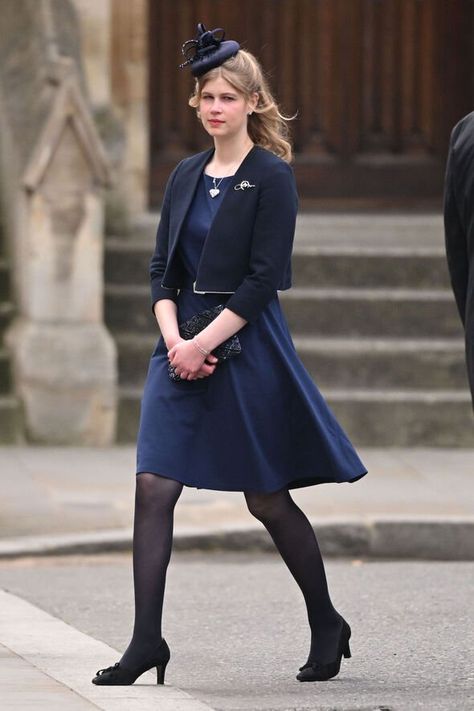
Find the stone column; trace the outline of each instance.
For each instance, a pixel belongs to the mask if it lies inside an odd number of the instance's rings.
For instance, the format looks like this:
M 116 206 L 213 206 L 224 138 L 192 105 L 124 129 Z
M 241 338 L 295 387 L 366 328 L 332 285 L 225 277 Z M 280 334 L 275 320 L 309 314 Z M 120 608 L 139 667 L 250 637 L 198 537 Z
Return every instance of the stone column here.
M 34 441 L 53 443 L 103 445 L 113 442 L 115 432 L 117 387 L 116 348 L 102 321 L 103 257 L 103 201 L 100 188 L 109 182 L 107 161 L 87 106 L 84 100 L 73 60 L 62 58 L 56 61 L 57 74 L 43 125 L 24 171 L 19 199 L 22 227 L 17 253 L 20 314 L 7 334 L 7 343 L 13 355 L 17 391 L 22 400 L 28 437 Z
M 107 231 L 114 234 L 127 233 L 130 229 L 130 218 L 148 208 L 148 94 L 147 87 L 148 65 L 147 28 L 148 0 L 73 0 L 79 23 L 81 49 L 87 86 L 96 122 L 106 143 L 109 158 L 112 162 L 115 181 L 114 188 L 107 193 Z
M 94 107 L 107 106 L 111 98 L 111 78 L 110 73 L 111 51 L 111 0 L 73 0 L 79 23 L 79 33 L 81 45 L 81 54 L 83 63 L 85 78 L 91 103 Z
M 148 174 L 149 170 L 148 151 L 148 47 L 147 36 L 148 0 L 111 0 L 111 95 L 113 104 L 117 109 L 124 126 L 127 139 L 124 158 L 124 178 L 130 211 L 135 214 L 146 210 L 148 205 Z

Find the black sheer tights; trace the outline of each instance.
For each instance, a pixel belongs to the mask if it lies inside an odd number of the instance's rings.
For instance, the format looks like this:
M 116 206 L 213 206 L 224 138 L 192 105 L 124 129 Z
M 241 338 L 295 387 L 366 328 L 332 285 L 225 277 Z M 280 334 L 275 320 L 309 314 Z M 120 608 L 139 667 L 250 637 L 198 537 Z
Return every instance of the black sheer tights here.
M 172 547 L 174 509 L 183 487 L 180 482 L 150 473 L 141 473 L 136 476 L 136 489 L 133 546 L 133 569 L 135 600 L 135 619 L 132 640 L 120 660 L 123 665 L 130 668 L 137 667 L 149 657 L 160 641 L 162 635 L 161 624 L 166 574 Z M 323 563 L 316 538 L 311 525 L 305 515 L 292 499 L 287 489 L 268 494 L 244 492 L 249 510 L 266 527 L 283 559 L 302 591 L 306 604 L 311 633 L 311 647 L 308 659 L 316 659 L 324 663 L 332 661 L 336 658 L 338 640 L 342 625 L 342 619 L 331 604 Z
M 124 667 L 136 668 L 148 658 L 161 640 L 162 634 L 161 625 L 163 602 L 167 569 L 171 554 L 172 544 L 174 509 L 184 485 L 175 480 L 150 473 L 141 473 L 136 476 L 136 486 L 133 543 L 133 570 L 135 605 L 135 619 L 132 640 L 120 660 Z
M 250 512 L 263 523 L 273 540 L 280 554 L 301 590 L 305 600 L 311 632 L 311 647 L 307 660 L 317 660 L 323 663 L 328 663 L 336 659 L 340 634 L 342 630 L 342 618 L 332 605 L 328 589 L 324 566 L 317 540 L 312 527 L 306 516 L 293 500 L 287 488 L 268 494 L 245 492 L 246 501 Z

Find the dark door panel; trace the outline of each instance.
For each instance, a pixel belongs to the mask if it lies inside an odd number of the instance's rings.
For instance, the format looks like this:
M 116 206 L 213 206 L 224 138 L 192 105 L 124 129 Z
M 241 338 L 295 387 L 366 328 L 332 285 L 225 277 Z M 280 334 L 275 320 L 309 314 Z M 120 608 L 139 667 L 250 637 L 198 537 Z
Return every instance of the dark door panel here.
M 254 0 L 231 2 L 178 0 L 174 2 L 150 2 L 150 205 L 159 206 L 167 175 L 181 157 L 213 145 L 186 103 L 193 87 L 190 72 L 176 69 L 181 60 L 180 41 L 194 36 L 197 21 L 203 21 L 209 29 L 220 26 L 258 56 L 266 70 L 283 112 L 287 115 L 299 114 L 292 124 L 295 152 L 295 168 L 302 205 L 346 207 L 369 206 L 427 206 L 440 204 L 447 144 L 451 127 L 462 116 L 474 108 L 473 52 L 474 4 L 471 0 Z

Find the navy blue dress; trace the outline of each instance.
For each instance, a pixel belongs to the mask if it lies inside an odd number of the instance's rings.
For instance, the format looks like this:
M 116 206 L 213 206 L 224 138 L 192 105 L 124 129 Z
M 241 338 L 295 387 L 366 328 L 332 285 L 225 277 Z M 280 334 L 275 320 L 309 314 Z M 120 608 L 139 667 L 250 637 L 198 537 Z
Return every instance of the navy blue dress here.
M 213 374 L 205 378 L 175 383 L 168 378 L 167 347 L 161 335 L 151 356 L 142 400 L 137 446 L 137 472 L 151 472 L 175 479 L 190 487 L 216 490 L 270 492 L 285 488 L 297 488 L 320 483 L 355 481 L 368 472 L 297 355 L 277 293 L 253 324 L 247 323 L 238 332 L 243 352 L 229 360 L 218 364 Z M 208 191 L 213 186 L 211 177 L 203 172 L 180 236 L 178 252 L 187 272 L 187 282 L 178 295 L 178 324 L 205 309 L 227 301 L 231 294 L 194 294 L 193 284 L 201 251 L 208 229 L 233 176 L 224 177 L 219 184 L 220 194 L 212 199 Z

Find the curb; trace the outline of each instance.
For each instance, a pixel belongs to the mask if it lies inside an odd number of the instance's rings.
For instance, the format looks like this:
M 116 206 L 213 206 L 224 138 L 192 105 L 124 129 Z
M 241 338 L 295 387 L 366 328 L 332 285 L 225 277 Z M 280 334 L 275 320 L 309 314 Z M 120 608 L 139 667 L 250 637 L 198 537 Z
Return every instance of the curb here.
M 323 523 L 312 522 L 322 553 L 330 557 L 355 557 L 474 561 L 474 517 L 445 516 L 441 517 L 401 517 L 343 520 L 332 519 Z M 130 552 L 132 548 L 132 529 L 117 529 L 102 531 L 53 535 L 27 536 L 0 540 L 0 560 L 25 557 L 120 552 Z M 173 551 L 214 551 L 275 552 L 275 545 L 264 527 L 230 525 L 224 528 L 214 529 L 202 527 L 176 530 L 174 534 Z
M 214 711 L 210 706 L 177 687 L 166 682 L 162 685 L 156 685 L 156 675 L 152 669 L 141 675 L 138 684 L 109 687 L 97 686 L 91 683 L 90 679 L 107 658 L 112 659 L 120 653 L 103 642 L 97 640 L 14 594 L 0 588 L 0 642 L 9 652 L 10 659 L 3 663 L 2 690 L 3 708 L 14 709 L 85 709 L 111 711 Z M 31 673 L 35 675 L 36 687 L 32 687 Z M 86 677 L 84 669 L 90 670 Z

